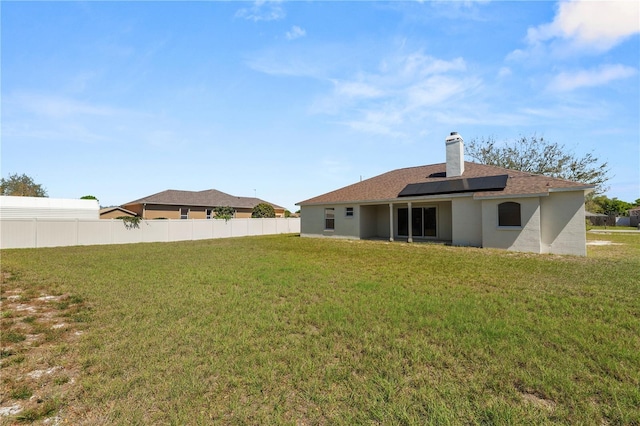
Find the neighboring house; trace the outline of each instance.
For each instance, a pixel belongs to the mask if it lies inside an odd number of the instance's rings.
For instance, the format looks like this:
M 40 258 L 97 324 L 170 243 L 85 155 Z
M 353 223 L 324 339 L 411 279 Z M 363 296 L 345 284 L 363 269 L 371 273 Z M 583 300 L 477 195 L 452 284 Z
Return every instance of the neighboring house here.
M 454 131 L 446 140 L 446 163 L 398 169 L 298 203 L 301 208 L 301 236 L 364 239 L 380 239 L 412 241 L 443 241 L 454 245 L 499 248 L 526 252 L 586 255 L 585 194 L 593 190 L 594 186 L 545 176 L 464 161 L 463 139 Z
M 100 209 L 99 214 L 101 219 L 112 219 L 124 217 L 133 217 L 137 216 L 135 212 L 128 210 L 118 206 L 111 206 L 113 207 L 108 207 Z
M 219 207 L 232 207 L 235 211 L 234 218 L 250 218 L 254 207 L 259 204 L 266 203 L 273 206 L 277 217 L 284 217 L 285 208 L 257 198 L 235 196 L 213 189 L 200 191 L 166 190 L 122 205 L 121 207 L 134 213 L 144 219 L 156 219 L 160 218 L 171 219 L 210 219 L 214 217 L 214 208 Z
M 64 199 L 44 197 L 8 196 L 0 196 L 0 219 L 85 219 L 90 220 L 99 218 L 99 204 L 97 200 L 75 199 Z

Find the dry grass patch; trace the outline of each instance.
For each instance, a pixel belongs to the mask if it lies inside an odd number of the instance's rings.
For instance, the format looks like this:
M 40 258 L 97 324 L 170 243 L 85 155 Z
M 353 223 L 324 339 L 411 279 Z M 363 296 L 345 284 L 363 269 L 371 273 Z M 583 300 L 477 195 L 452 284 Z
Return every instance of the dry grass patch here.
M 0 391 L 0 424 L 12 424 L 16 422 L 31 422 L 50 419 L 60 414 L 60 409 L 77 391 L 76 381 L 80 374 L 75 347 L 79 337 L 86 328 L 86 317 L 87 307 L 83 300 L 68 293 L 58 294 L 50 294 L 48 288 L 36 289 L 10 273 L 3 271 L 1 286 L 2 317 L 0 321 L 1 333 L 0 367 L 2 384 Z

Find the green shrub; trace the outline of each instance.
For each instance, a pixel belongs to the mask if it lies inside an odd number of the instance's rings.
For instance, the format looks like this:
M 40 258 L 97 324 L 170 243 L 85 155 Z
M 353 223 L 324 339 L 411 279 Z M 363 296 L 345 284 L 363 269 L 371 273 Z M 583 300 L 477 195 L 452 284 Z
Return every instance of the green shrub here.
M 260 203 L 253 208 L 252 214 L 252 218 L 276 218 L 275 211 L 273 206 L 267 203 Z
M 127 229 L 135 228 L 139 228 L 139 223 L 141 222 L 142 218 L 138 216 L 120 216 L 115 218 L 116 219 L 121 220 L 125 223 L 124 224 Z
M 235 210 L 233 207 L 227 206 L 219 206 L 212 209 L 214 214 L 214 218 L 217 219 L 224 219 L 225 221 L 233 218 L 235 214 Z

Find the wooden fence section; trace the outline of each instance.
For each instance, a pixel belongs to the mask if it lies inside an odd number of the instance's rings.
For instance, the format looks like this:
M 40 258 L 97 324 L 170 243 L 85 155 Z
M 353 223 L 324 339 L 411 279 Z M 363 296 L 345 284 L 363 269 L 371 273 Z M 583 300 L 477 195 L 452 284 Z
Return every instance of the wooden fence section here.
M 213 219 L 207 220 L 190 219 L 186 220 L 142 220 L 136 226 L 118 219 L 104 220 L 6 219 L 0 220 L 0 249 L 19 248 L 30 248 L 87 245 L 122 244 L 149 242 L 168 242 L 249 236 L 291 233 L 300 233 L 300 218 L 282 218 L 266 219 L 249 218 L 243 219 L 217 220 Z

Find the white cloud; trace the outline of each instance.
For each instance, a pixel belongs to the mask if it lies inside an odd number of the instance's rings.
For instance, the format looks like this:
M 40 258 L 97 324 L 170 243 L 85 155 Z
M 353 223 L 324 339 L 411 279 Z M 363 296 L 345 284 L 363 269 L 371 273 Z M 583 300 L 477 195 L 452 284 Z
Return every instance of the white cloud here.
M 413 132 L 407 132 L 407 126 L 419 124 L 425 116 L 435 116 L 435 112 L 452 106 L 451 100 L 458 97 L 463 93 L 470 93 L 481 83 L 475 78 L 461 75 L 466 69 L 466 62 L 461 58 L 444 60 L 426 55 L 421 52 L 415 52 L 405 55 L 397 55 L 382 60 L 376 72 L 359 73 L 350 78 L 332 79 L 334 85 L 331 93 L 314 103 L 313 112 L 334 115 L 342 115 L 349 118 L 340 122 L 356 131 L 395 138 L 404 137 Z
M 533 45 L 555 39 L 565 40 L 581 48 L 593 48 L 605 51 L 618 44 L 628 37 L 640 32 L 640 3 L 636 0 L 605 0 L 601 1 L 583 0 L 572 0 L 559 3 L 557 12 L 553 22 L 528 29 L 527 41 Z
M 286 37 L 288 40 L 292 40 L 306 36 L 306 31 L 298 26 L 293 26 L 290 31 L 286 32 Z
M 325 73 L 321 64 L 317 64 L 313 61 L 301 56 L 291 55 L 287 57 L 279 57 L 278 53 L 273 51 L 268 51 L 247 60 L 246 63 L 251 69 L 267 74 L 279 76 L 319 77 Z
M 451 71 L 463 71 L 467 68 L 463 58 L 456 58 L 451 61 L 447 61 L 439 59 L 426 55 L 421 52 L 417 52 L 403 57 L 399 57 L 394 59 L 390 65 L 387 61 L 383 63 L 382 70 L 388 72 L 395 72 L 400 76 L 404 78 L 409 78 L 422 77 L 430 75 L 439 74 Z
M 235 16 L 256 22 L 261 21 L 270 21 L 283 19 L 286 15 L 286 14 L 279 1 L 271 1 L 257 0 L 251 7 L 239 9 Z
M 331 80 L 334 84 L 334 91 L 336 94 L 350 98 L 374 98 L 382 96 L 384 93 L 382 89 L 367 83 L 359 81 L 347 81 Z
M 404 132 L 397 130 L 405 121 L 402 112 L 391 107 L 391 108 L 374 109 L 363 112 L 362 116 L 350 121 L 346 121 L 342 123 L 346 125 L 353 130 L 360 132 L 376 135 L 380 135 L 395 138 L 406 136 Z
M 454 78 L 441 75 L 437 75 L 417 82 L 413 85 L 406 88 L 405 92 L 407 109 L 412 110 L 427 107 L 438 107 L 449 102 L 458 95 L 473 89 L 479 82 L 472 78 Z
M 96 105 L 64 97 L 30 93 L 21 93 L 9 96 L 9 101 L 16 107 L 34 114 L 50 118 L 57 118 L 77 116 L 113 116 L 125 112 L 105 105 Z
M 512 75 L 512 72 L 510 68 L 508 67 L 501 67 L 498 73 L 498 77 L 503 78 Z
M 604 85 L 614 80 L 627 78 L 637 74 L 638 70 L 634 68 L 618 64 L 614 65 L 606 65 L 594 70 L 583 70 L 575 72 L 563 72 L 559 74 L 549 83 L 549 90 L 565 92 L 584 87 L 591 87 Z

